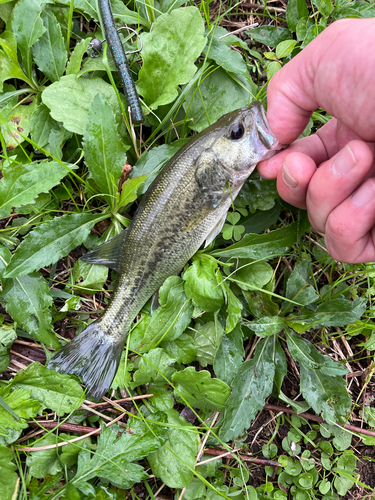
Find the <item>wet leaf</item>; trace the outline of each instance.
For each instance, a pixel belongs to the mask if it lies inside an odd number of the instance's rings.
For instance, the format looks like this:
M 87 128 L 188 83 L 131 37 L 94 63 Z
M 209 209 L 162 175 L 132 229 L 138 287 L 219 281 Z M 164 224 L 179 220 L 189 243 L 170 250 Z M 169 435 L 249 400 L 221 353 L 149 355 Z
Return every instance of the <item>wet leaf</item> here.
M 168 355 L 174 359 L 179 363 L 188 364 L 195 360 L 197 356 L 197 352 L 195 347 L 191 335 L 183 334 L 173 341 L 167 341 L 162 343 L 161 345 Z
M 217 377 L 230 385 L 233 379 L 236 374 L 243 360 L 245 354 L 243 344 L 243 334 L 239 324 L 230 333 L 223 336 L 222 341 L 217 351 L 213 365 L 214 371 Z
M 244 184 L 239 193 L 235 201 L 235 207 L 249 208 L 251 213 L 255 213 L 258 210 L 266 211 L 271 209 L 275 206 L 275 202 L 279 197 L 276 187 L 276 183 L 275 180 L 270 180 L 261 178 L 258 172 L 254 171 Z
M 175 360 L 168 355 L 162 348 L 151 349 L 151 351 L 144 355 L 140 361 L 138 369 L 135 372 L 133 376 L 133 382 L 130 384 L 132 389 L 140 385 L 151 383 L 161 385 L 166 385 L 166 379 L 170 378 L 172 374 L 175 370 L 174 365 Z
M 34 361 L 26 370 L 18 371 L 12 382 L 12 387 L 24 389 L 31 392 L 31 396 L 42 404 L 42 408 L 48 408 L 55 412 L 59 416 L 75 410 L 83 401 L 83 390 L 78 382 L 72 376 L 58 373 L 52 370 L 49 370 L 44 366 Z
M 84 135 L 84 139 L 85 161 L 94 180 L 100 188 L 100 193 L 106 195 L 107 203 L 114 208 L 120 178 L 122 173 L 122 168 L 126 162 L 126 155 L 124 147 L 118 135 L 115 121 L 115 117 L 111 107 L 101 94 L 97 94 L 92 100 L 89 110 L 87 123 Z
M 16 488 L 16 484 L 18 479 L 18 475 L 15 471 L 17 470 L 17 466 L 13 462 L 14 458 L 14 454 L 13 450 L 6 447 L 0 444 L 0 468 L 2 472 L 0 479 L 0 488 L 2 496 L 4 500 L 9 500 L 13 499 L 14 493 Z
M 4 247 L 0 247 L 0 274 L 2 278 L 2 290 L 0 293 L 0 298 L 6 310 L 17 324 L 30 334 L 34 338 L 58 350 L 61 346 L 54 333 L 51 324 L 52 317 L 49 309 L 52 304 L 52 297 L 49 291 L 48 285 L 44 279 L 40 274 L 36 273 L 27 276 L 8 279 L 3 278 L 5 266 L 9 263 L 11 255 L 9 250 Z
M 204 310 L 209 311 L 214 311 L 220 308 L 224 301 L 222 289 L 219 285 L 215 272 L 217 268 L 217 263 L 208 258 L 199 258 L 194 260 L 192 265 L 184 272 L 183 277 L 185 284 L 185 292 L 188 298 L 192 299 L 194 305 L 199 307 Z
M 141 350 L 149 350 L 155 347 L 164 341 L 171 341 L 177 339 L 189 325 L 193 311 L 193 307 L 190 301 L 185 294 L 182 279 L 176 276 L 172 276 L 165 281 L 159 292 L 159 301 L 161 305 L 153 314 L 144 334 Z
M 10 328 L 4 328 L 3 325 L 0 329 L 0 372 L 3 372 L 7 368 L 10 361 L 9 352 L 16 337 L 16 333 L 14 329 Z
M 45 88 L 42 94 L 43 103 L 51 110 L 51 115 L 56 121 L 63 122 L 65 128 L 71 132 L 83 135 L 87 123 L 90 105 L 95 96 L 100 93 L 110 106 L 115 114 L 116 119 L 116 123 L 120 123 L 122 118 L 116 94 L 113 87 L 100 78 L 76 78 L 76 75 L 71 74 L 60 78 L 60 80 Z
M 213 60 L 227 72 L 231 73 L 235 73 L 242 76 L 247 79 L 249 78 L 249 73 L 246 65 L 240 53 L 232 49 L 228 46 L 216 35 L 208 35 L 207 44 L 203 52 L 209 59 Z
M 248 106 L 254 98 L 252 94 L 256 93 L 256 89 L 246 80 L 241 80 L 242 86 L 238 83 L 224 70 L 219 67 L 200 82 L 199 93 L 193 88 L 184 103 L 184 107 L 187 113 L 186 120 L 192 120 L 187 124 L 198 133 L 213 123 L 225 114 L 238 108 Z
M 0 217 L 7 217 L 11 212 L 12 208 L 32 203 L 40 193 L 44 193 L 48 191 L 57 184 L 64 177 L 69 173 L 69 169 L 54 161 L 44 161 L 39 163 L 35 162 L 17 166 L 4 173 L 4 177 L 0 182 Z
M 219 379 L 212 378 L 209 372 L 205 370 L 197 372 L 192 365 L 181 371 L 177 371 L 172 375 L 172 379 L 177 394 L 189 403 L 193 408 L 197 408 L 205 410 L 210 410 L 221 411 L 225 409 L 225 404 L 230 394 L 230 388 L 226 383 Z
M 33 57 L 38 66 L 39 70 L 43 72 L 50 80 L 52 82 L 58 81 L 65 71 L 65 67 L 67 60 L 67 53 L 63 36 L 62 35 L 60 26 L 52 10 L 45 8 L 41 16 L 45 30 L 44 32 L 37 42 L 32 46 L 32 53 Z
M 224 249 L 215 250 L 210 252 L 210 255 L 217 257 L 230 257 L 241 258 L 262 259 L 266 255 L 271 256 L 282 255 L 293 245 L 296 240 L 296 233 L 297 227 L 295 223 L 292 224 L 283 228 L 274 230 L 262 235 L 251 234 L 247 234 L 238 242 Z
M 142 38 L 144 44 L 142 52 L 143 64 L 137 84 L 138 90 L 149 106 L 153 109 L 171 102 L 178 96 L 177 86 L 188 83 L 195 73 L 197 69 L 194 63 L 206 44 L 203 21 L 198 9 L 194 7 L 187 7 L 175 10 L 170 13 L 159 16 L 153 26 L 152 33 L 143 33 Z
M 290 30 L 295 32 L 298 22 L 302 18 L 309 17 L 309 12 L 306 4 L 306 0 L 290 0 L 287 5 L 286 16 L 288 27 Z
M 103 426 L 98 441 L 96 452 L 92 454 L 87 448 L 82 449 L 78 457 L 78 465 L 76 474 L 71 480 L 74 486 L 84 493 L 92 493 L 95 497 L 95 491 L 92 485 L 88 481 L 93 478 L 103 478 L 120 488 L 129 488 L 135 483 L 147 478 L 148 476 L 142 466 L 136 462 L 141 459 L 159 447 L 159 441 L 155 439 L 151 433 L 145 434 L 134 434 L 122 433 L 118 438 L 117 435 L 120 430 L 118 425 L 113 425 L 107 428 Z
M 213 363 L 217 351 L 220 345 L 224 332 L 224 330 L 219 321 L 215 317 L 215 321 L 211 321 L 203 324 L 197 323 L 192 334 L 192 336 L 196 350 L 197 359 L 202 367 L 206 367 L 208 365 Z
M 172 488 L 182 488 L 188 485 L 193 478 L 195 465 L 199 442 L 197 433 L 192 430 L 192 425 L 183 418 L 179 416 L 176 410 L 171 409 L 165 412 L 168 416 L 168 423 L 173 424 L 179 428 L 167 430 L 167 442 L 157 451 L 149 455 L 147 459 L 151 467 L 152 472 L 164 482 L 168 486 Z
M 21 276 L 41 267 L 46 266 L 55 262 L 66 255 L 72 250 L 85 241 L 90 231 L 95 224 L 101 220 L 105 219 L 107 215 L 97 214 L 74 213 L 76 214 L 66 215 L 61 217 L 57 217 L 37 227 L 27 235 L 14 254 L 6 271 L 5 277 Z
M 240 366 L 237 374 L 232 381 L 232 393 L 228 400 L 220 435 L 223 440 L 228 441 L 235 439 L 246 429 L 248 428 L 258 412 L 263 408 L 265 402 L 265 398 L 271 394 L 275 370 L 275 365 L 272 358 L 273 346 L 273 339 L 269 337 L 260 341 L 255 351 L 253 359 L 245 362 Z
M 282 331 L 285 326 L 285 323 L 283 318 L 279 316 L 270 317 L 266 316 L 255 320 L 257 321 L 252 321 L 246 324 L 246 326 L 256 333 L 259 337 L 263 337 L 273 335 Z
M 261 27 L 257 27 L 245 32 L 254 40 L 270 47 L 276 47 L 279 43 L 283 41 L 291 38 L 291 33 L 289 29 L 285 28 L 269 26 L 263 26 Z
M 8 436 L 8 430 L 21 430 L 28 427 L 28 420 L 35 417 L 41 406 L 39 401 L 31 399 L 31 392 L 22 388 L 11 391 L 11 387 L 9 386 L 0 388 L 0 396 L 18 418 L 15 418 L 0 404 L 0 431 L 3 436 Z
M 38 0 L 19 0 L 13 10 L 11 18 L 11 28 L 17 40 L 17 46 L 22 56 L 22 60 L 25 67 L 27 75 L 31 75 L 32 58 L 31 57 L 31 48 L 43 34 L 46 30 L 41 19 L 41 13 L 42 9 L 41 4 Z

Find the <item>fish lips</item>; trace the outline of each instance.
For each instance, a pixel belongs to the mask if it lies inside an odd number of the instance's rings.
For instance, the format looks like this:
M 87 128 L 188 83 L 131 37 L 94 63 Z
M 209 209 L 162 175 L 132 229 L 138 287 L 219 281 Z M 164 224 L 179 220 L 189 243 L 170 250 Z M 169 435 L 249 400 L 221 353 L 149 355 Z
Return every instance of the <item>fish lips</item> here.
M 286 147 L 286 145 L 281 145 L 273 133 L 267 119 L 263 105 L 258 101 L 254 101 L 251 106 L 252 110 L 254 127 L 251 139 L 254 145 L 254 149 L 257 153 L 258 158 L 258 162 L 270 158 Z

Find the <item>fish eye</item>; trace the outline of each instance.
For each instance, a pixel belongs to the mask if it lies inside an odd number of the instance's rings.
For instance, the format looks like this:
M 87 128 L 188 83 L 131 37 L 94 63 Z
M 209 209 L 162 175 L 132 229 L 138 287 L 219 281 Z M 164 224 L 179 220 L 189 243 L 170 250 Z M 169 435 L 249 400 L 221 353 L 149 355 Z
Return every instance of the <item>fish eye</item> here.
M 232 139 L 236 140 L 241 139 L 244 134 L 244 130 L 245 132 L 244 126 L 241 124 L 237 124 L 233 126 L 231 130 L 230 135 Z

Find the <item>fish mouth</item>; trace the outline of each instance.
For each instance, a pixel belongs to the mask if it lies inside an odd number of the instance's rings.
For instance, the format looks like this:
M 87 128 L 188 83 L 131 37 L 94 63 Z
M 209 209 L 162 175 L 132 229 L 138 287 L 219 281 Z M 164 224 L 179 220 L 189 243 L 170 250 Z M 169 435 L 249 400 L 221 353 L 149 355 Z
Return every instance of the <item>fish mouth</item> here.
M 253 102 L 254 112 L 254 120 L 256 127 L 258 136 L 261 142 L 266 149 L 270 152 L 274 152 L 274 154 L 285 146 L 280 145 L 278 140 L 273 133 L 269 124 L 266 117 L 265 111 L 263 105 L 258 101 Z

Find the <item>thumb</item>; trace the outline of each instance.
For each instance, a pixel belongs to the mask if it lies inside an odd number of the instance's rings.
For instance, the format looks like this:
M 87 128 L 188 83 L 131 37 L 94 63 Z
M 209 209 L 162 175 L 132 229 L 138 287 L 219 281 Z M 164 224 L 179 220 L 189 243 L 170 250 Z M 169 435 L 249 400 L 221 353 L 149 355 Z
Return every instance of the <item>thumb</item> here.
M 281 143 L 288 144 L 295 140 L 304 130 L 313 111 L 321 107 L 343 123 L 365 141 L 373 141 L 375 136 L 375 101 L 371 100 L 370 93 L 375 77 L 375 51 L 371 48 L 375 47 L 375 18 L 370 19 L 348 19 L 337 21 L 325 30 L 273 77 L 269 83 L 267 96 L 268 104 L 267 117 L 273 131 Z

